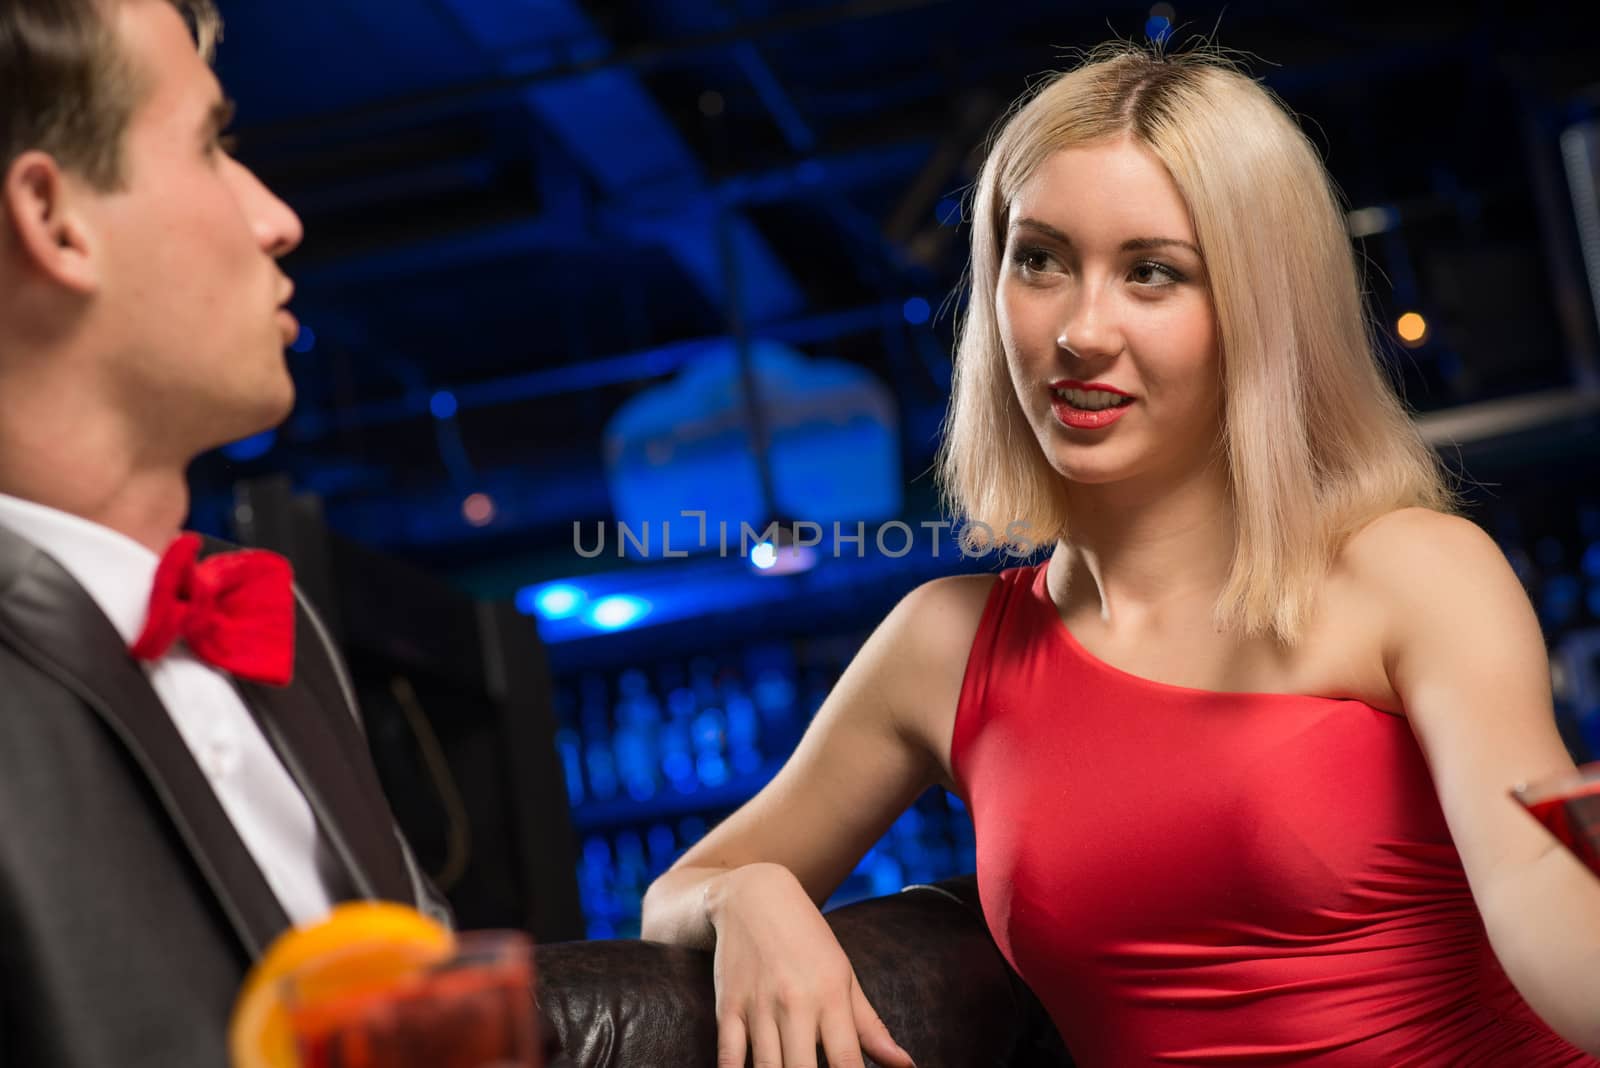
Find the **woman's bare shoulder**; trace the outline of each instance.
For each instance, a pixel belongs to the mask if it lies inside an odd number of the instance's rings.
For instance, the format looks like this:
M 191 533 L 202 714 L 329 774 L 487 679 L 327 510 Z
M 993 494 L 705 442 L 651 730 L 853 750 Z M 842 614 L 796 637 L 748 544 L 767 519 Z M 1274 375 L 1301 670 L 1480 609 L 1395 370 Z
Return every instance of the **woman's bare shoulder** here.
M 1485 573 L 1509 572 L 1509 564 L 1493 540 L 1481 527 L 1464 517 L 1421 507 L 1395 509 L 1370 521 L 1347 540 L 1339 555 L 1338 568 L 1379 597 L 1426 592 L 1430 585 L 1452 585 L 1466 579 L 1485 577 Z
M 883 705 L 891 712 L 899 729 L 938 761 L 945 784 L 950 785 L 949 746 L 968 657 L 997 577 L 992 574 L 941 577 L 924 583 L 908 592 L 886 618 L 875 643 L 880 661 L 876 673 L 883 688 Z
M 963 662 L 975 636 L 989 597 L 998 577 L 992 574 L 944 576 L 925 582 L 910 591 L 891 614 L 898 617 L 898 637 L 908 651 L 929 666 L 942 662 L 958 652 Z
M 1484 612 L 1491 603 L 1497 616 L 1503 616 L 1527 601 L 1506 559 L 1491 537 L 1468 518 L 1424 508 L 1412 507 L 1394 510 L 1372 520 L 1349 538 L 1342 547 L 1330 578 L 1334 621 L 1340 634 L 1366 634 L 1371 655 L 1382 668 L 1382 681 L 1391 689 L 1394 708 L 1404 704 L 1393 677 L 1396 659 L 1418 634 L 1432 629 L 1442 614 Z M 1495 594 L 1490 602 L 1480 600 L 1485 594 Z

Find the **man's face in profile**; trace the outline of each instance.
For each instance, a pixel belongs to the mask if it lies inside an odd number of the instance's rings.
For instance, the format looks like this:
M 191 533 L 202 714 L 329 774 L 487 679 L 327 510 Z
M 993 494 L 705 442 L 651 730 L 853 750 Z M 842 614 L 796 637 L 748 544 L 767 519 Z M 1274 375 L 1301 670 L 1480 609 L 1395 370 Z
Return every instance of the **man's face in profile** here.
M 110 378 L 117 395 L 149 426 L 198 451 L 271 427 L 286 417 L 294 399 L 283 351 L 298 329 L 285 307 L 293 288 L 275 261 L 299 244 L 302 226 L 293 212 L 222 148 L 220 135 L 232 112 L 213 73 L 198 52 L 181 15 L 166 0 L 120 0 L 107 8 L 120 48 L 134 72 L 138 93 L 122 146 L 124 184 L 118 191 L 89 194 L 102 266 L 99 298 L 113 339 Z

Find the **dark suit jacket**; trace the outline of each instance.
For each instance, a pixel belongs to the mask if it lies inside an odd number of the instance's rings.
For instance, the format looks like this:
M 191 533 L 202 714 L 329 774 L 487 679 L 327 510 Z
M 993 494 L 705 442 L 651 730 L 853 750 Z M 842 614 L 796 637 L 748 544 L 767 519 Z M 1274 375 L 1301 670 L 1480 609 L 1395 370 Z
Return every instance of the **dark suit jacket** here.
M 144 674 L 98 606 L 58 563 L 24 539 L 0 527 L 0 1063 L 6 1068 L 217 1068 L 227 1064 L 224 1028 L 248 966 L 289 922 Z M 379 785 L 336 653 L 300 601 L 294 682 L 284 689 L 237 683 L 247 705 L 306 797 L 354 896 L 399 900 L 440 912 L 397 831 Z

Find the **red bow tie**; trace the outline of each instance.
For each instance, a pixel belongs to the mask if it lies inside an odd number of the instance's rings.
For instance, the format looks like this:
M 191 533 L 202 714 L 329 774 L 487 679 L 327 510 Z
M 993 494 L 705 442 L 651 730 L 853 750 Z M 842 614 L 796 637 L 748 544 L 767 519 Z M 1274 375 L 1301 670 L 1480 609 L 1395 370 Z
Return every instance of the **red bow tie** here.
M 129 647 L 134 658 L 157 660 L 181 637 L 195 657 L 241 678 L 283 687 L 292 679 L 294 652 L 294 600 L 291 565 L 283 556 L 264 550 L 242 550 L 215 554 L 198 561 L 201 539 L 197 534 L 183 533 L 168 547 L 156 570 L 147 620 L 140 637 Z

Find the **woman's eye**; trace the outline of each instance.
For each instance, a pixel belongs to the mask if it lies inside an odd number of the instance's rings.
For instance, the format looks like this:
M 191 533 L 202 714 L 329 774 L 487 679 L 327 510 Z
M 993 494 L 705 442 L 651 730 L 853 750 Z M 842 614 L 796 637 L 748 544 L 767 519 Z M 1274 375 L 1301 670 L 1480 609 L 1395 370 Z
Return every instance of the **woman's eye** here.
M 1136 265 L 1129 274 L 1137 284 L 1149 286 L 1163 286 L 1172 284 L 1183 280 L 1183 276 L 1173 268 L 1161 263 L 1146 261 Z
M 1053 261 L 1049 253 L 1042 249 L 1034 248 L 1020 248 L 1014 254 L 1014 259 L 1018 267 L 1026 273 L 1038 273 L 1049 269 Z

